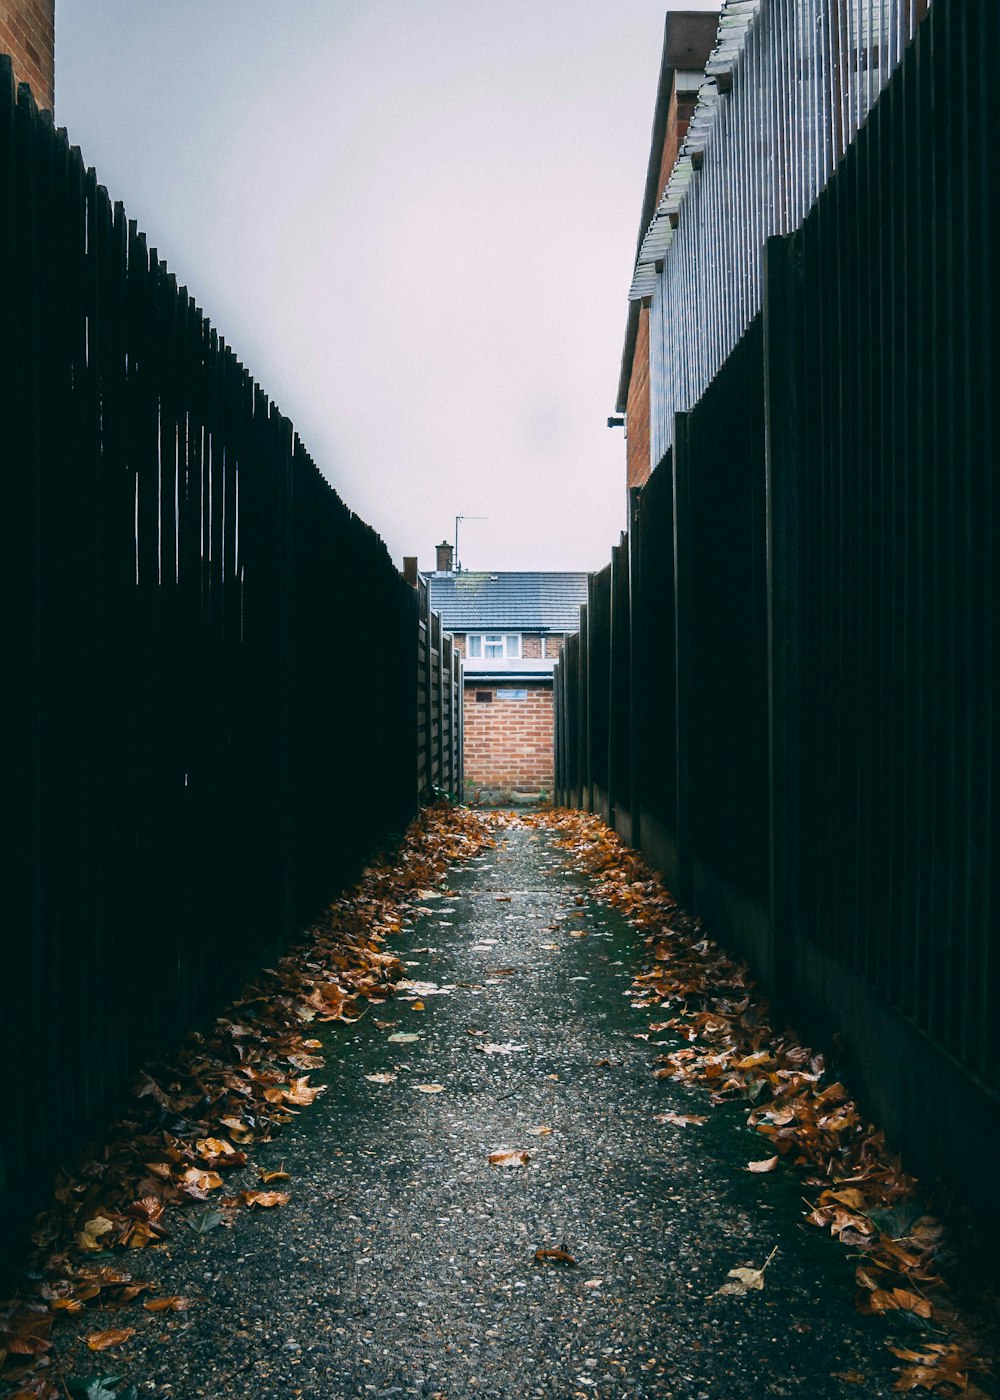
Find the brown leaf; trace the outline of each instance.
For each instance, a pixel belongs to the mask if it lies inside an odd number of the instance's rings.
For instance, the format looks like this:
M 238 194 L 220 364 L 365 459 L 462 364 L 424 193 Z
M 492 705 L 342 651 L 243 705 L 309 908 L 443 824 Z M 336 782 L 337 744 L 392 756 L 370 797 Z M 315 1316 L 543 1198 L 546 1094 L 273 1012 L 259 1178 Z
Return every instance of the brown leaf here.
M 498 1150 L 489 1154 L 488 1159 L 489 1163 L 493 1165 L 506 1168 L 511 1167 L 525 1167 L 530 1159 L 528 1152 L 523 1150 Z
M 146 1300 L 142 1305 L 145 1310 L 153 1313 L 167 1311 L 181 1312 L 186 1310 L 191 1306 L 190 1302 L 185 1296 L 174 1295 L 169 1297 L 155 1298 Z
M 267 1170 L 263 1168 L 258 1168 L 258 1174 L 261 1181 L 264 1185 L 270 1185 L 278 1182 L 291 1181 L 291 1174 L 283 1169 L 275 1170 Z
M 86 1343 L 89 1351 L 96 1352 L 119 1346 L 130 1339 L 135 1332 L 135 1328 L 123 1328 L 121 1329 L 109 1329 L 92 1333 L 86 1337 Z
M 565 1248 L 540 1248 L 535 1251 L 535 1260 L 539 1262 L 556 1262 L 576 1267 L 578 1262 Z
M 438 1083 L 428 1083 L 414 1086 L 417 1091 L 427 1094 L 435 1094 L 445 1091 L 445 1086 Z
M 207 1158 L 217 1157 L 233 1153 L 235 1149 L 228 1141 L 218 1138 L 208 1137 L 195 1140 L 195 1149 L 198 1154 Z
M 274 1191 L 254 1191 L 246 1190 L 241 1193 L 241 1199 L 250 1208 L 258 1207 L 267 1208 L 272 1208 L 286 1205 L 290 1199 L 290 1193 Z
M 750 1173 L 760 1174 L 772 1172 L 778 1167 L 780 1158 L 776 1155 L 771 1158 L 748 1162 L 744 1170 Z
M 290 1087 L 282 1091 L 282 1096 L 286 1102 L 298 1106 L 306 1106 L 312 1104 L 319 1095 L 325 1092 L 326 1086 L 310 1087 L 308 1081 L 308 1075 L 298 1079 L 292 1079 Z
M 223 1179 L 217 1172 L 190 1167 L 182 1173 L 181 1180 L 187 1186 L 199 1192 L 206 1192 L 221 1188 L 223 1184 Z
M 658 1122 L 667 1123 L 680 1126 L 697 1125 L 703 1125 L 709 1121 L 707 1116 L 681 1114 L 671 1111 L 667 1111 L 663 1113 L 654 1115 L 654 1120 Z

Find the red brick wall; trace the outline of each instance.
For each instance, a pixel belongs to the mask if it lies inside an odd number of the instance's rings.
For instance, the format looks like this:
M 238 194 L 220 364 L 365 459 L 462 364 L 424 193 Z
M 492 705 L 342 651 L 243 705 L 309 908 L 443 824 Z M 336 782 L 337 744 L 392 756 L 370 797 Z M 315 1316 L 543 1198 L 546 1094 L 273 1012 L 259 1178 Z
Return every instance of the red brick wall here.
M 551 684 L 516 682 L 502 685 L 467 682 L 464 691 L 464 756 L 466 797 L 473 800 L 480 789 L 505 795 L 513 790 L 551 792 L 554 778 L 553 755 L 554 728 L 553 693 Z M 526 690 L 526 700 L 495 699 L 497 688 Z M 490 703 L 476 702 L 477 691 L 495 696 Z
M 643 485 L 651 472 L 650 453 L 649 310 L 645 305 L 640 310 L 629 384 L 626 415 L 627 430 L 626 449 L 627 485 L 631 488 Z M 693 95 L 686 93 L 679 98 L 675 83 L 670 98 L 658 179 L 657 204 L 661 197 L 678 155 L 696 104 Z
M 650 475 L 650 396 L 649 373 L 649 310 L 644 304 L 640 310 L 628 392 L 626 419 L 627 485 L 634 488 L 643 485 Z
M 54 0 L 0 0 L 0 50 L 12 55 L 15 81 L 29 83 L 39 108 L 54 109 Z
M 687 93 L 679 97 L 675 79 L 670 99 L 658 180 L 657 203 L 662 195 L 677 158 L 696 106 L 696 94 Z

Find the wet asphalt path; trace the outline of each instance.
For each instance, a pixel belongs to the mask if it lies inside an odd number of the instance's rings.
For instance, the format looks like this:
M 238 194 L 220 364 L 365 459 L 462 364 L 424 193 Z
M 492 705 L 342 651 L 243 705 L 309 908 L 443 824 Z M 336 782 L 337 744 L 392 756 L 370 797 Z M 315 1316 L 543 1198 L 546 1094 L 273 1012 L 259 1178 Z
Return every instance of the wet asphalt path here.
M 647 1030 L 650 1014 L 632 1010 L 624 994 L 639 963 L 641 939 L 616 912 L 578 900 L 586 888 L 545 834 L 518 827 L 495 850 L 450 873 L 449 895 L 431 900 L 401 943 L 411 979 L 432 985 L 387 1003 L 353 1026 L 323 1027 L 328 1066 L 311 1077 L 329 1090 L 273 1143 L 253 1148 L 251 1165 L 289 1169 L 291 1200 L 283 1209 L 237 1216 L 234 1227 L 200 1235 L 188 1230 L 142 1261 L 163 1292 L 195 1297 L 190 1313 L 128 1318 L 139 1329 L 126 1348 L 96 1365 L 77 1341 L 64 1364 L 69 1372 L 125 1374 L 142 1395 L 324 1400 L 346 1397 L 675 1397 L 679 1400 L 740 1400 L 770 1396 L 889 1396 L 893 1378 L 884 1325 L 855 1313 L 848 1253 L 802 1225 L 799 1189 L 791 1170 L 753 1177 L 740 1168 L 768 1153 L 734 1106 L 711 1110 L 703 1093 L 650 1077 L 655 1047 L 633 1035 Z M 759 1267 L 777 1246 L 762 1292 L 712 1297 L 734 1266 Z M 705 1126 L 674 1127 L 655 1118 L 665 1110 L 712 1115 Z M 565 1246 L 578 1265 L 536 1263 L 535 1249 Z M 527 1166 L 491 1166 L 491 1152 L 528 1152 Z M 249 1167 L 242 1182 L 230 1175 L 226 1187 L 259 1184 Z

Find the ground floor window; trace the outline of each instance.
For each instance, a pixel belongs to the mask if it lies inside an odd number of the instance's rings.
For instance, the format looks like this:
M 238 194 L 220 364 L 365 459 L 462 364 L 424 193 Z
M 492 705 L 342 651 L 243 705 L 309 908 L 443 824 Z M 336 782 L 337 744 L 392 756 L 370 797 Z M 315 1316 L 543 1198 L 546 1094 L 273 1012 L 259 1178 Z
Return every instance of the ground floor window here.
M 472 658 L 495 659 L 518 659 L 521 655 L 521 634 L 492 633 L 472 634 L 467 635 L 467 657 Z

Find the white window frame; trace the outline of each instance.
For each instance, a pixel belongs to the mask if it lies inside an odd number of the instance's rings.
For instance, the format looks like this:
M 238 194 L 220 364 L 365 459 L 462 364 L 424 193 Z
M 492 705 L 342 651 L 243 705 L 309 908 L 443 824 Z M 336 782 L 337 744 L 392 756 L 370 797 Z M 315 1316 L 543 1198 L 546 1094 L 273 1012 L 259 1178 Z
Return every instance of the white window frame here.
M 466 637 L 466 655 L 469 659 L 490 660 L 497 661 L 505 659 L 522 659 L 522 634 L 497 631 L 476 633 L 468 633 Z

